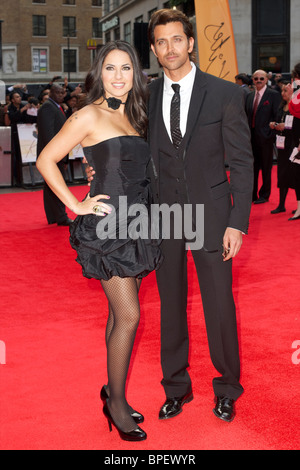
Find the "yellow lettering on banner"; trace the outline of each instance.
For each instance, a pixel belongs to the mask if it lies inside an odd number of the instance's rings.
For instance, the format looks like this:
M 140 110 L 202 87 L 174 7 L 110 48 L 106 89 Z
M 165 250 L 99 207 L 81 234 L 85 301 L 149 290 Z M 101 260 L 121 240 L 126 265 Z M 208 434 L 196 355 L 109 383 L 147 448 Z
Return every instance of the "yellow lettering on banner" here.
M 235 82 L 235 77 L 238 73 L 238 69 L 237 62 L 235 44 L 230 11 L 228 0 L 195 0 L 196 21 L 199 59 L 199 63 L 201 70 L 223 79 L 230 81 Z

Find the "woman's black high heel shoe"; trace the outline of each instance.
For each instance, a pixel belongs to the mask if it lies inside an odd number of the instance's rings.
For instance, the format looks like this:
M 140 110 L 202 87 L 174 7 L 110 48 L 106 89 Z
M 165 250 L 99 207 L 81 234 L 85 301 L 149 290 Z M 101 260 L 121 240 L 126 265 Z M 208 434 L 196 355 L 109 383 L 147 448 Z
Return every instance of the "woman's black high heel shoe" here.
M 103 409 L 103 413 L 106 418 L 107 418 L 108 423 L 110 432 L 112 431 L 112 425 L 114 426 L 119 433 L 121 439 L 127 441 L 141 441 L 146 440 L 147 436 L 147 435 L 142 429 L 138 427 L 134 430 L 129 432 L 124 432 L 118 428 L 116 424 L 115 424 L 111 415 L 108 408 L 107 403 L 105 403 Z
M 143 423 L 144 421 L 144 416 L 131 408 L 130 413 L 131 416 L 137 424 Z M 103 386 L 100 392 L 100 397 L 104 405 L 106 404 L 106 400 L 110 398 L 109 397 L 105 388 L 105 386 Z

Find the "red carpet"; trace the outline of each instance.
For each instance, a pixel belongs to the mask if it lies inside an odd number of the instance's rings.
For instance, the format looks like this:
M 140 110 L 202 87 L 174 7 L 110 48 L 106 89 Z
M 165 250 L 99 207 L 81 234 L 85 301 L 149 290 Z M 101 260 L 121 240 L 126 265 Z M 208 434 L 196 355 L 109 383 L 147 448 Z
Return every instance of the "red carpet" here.
M 300 437 L 299 397 L 300 347 L 300 288 L 300 221 L 287 222 L 292 210 L 296 208 L 295 192 L 289 191 L 286 214 L 270 215 L 270 211 L 277 206 L 278 194 L 274 167 L 274 186 L 270 202 L 252 209 L 249 235 L 245 237 L 242 250 L 234 262 L 234 292 L 237 306 L 242 365 L 242 383 L 246 391 L 237 403 L 237 416 L 230 425 L 221 421 L 212 414 L 213 400 L 211 381 L 215 373 L 209 357 L 200 296 L 192 262 L 190 266 L 189 318 L 191 342 L 190 361 L 195 400 L 184 407 L 183 413 L 172 420 L 158 421 L 158 411 L 164 400 L 161 378 L 159 350 L 159 302 L 154 273 L 143 281 L 140 298 L 142 314 L 128 388 L 128 397 L 131 404 L 145 415 L 144 428 L 149 438 L 140 444 L 121 441 L 116 430 L 111 433 L 101 412 L 99 390 L 106 381 L 106 358 L 104 335 L 107 311 L 106 302 L 99 283 L 82 277 L 80 266 L 74 261 L 75 255 L 68 242 L 68 227 L 47 226 L 42 205 L 42 191 L 0 195 L 1 268 L 0 273 L 0 304 L 1 308 L 0 339 L 6 345 L 6 363 L 0 365 L 0 449 L 36 450 L 40 449 L 142 450 L 239 450 L 284 450 L 299 449 Z M 75 187 L 71 189 L 80 198 L 86 191 L 85 187 Z M 291 346 L 298 340 L 298 351 Z M 5 362 L 2 351 L 0 362 Z

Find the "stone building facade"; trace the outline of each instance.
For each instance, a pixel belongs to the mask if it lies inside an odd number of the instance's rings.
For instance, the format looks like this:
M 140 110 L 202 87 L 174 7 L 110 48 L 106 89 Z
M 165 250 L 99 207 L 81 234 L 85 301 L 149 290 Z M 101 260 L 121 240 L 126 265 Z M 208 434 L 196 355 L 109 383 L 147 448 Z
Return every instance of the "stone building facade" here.
M 92 61 L 94 52 L 92 48 L 102 44 L 102 32 L 99 22 L 102 16 L 102 0 L 10 0 L 1 2 L 0 11 L 0 20 L 2 20 L 2 69 L 0 73 L 0 78 L 7 83 L 12 82 L 47 82 L 55 75 L 66 76 L 75 81 L 80 81 L 85 75 Z
M 47 83 L 54 75 L 67 76 L 74 82 L 83 80 L 95 54 L 95 48 L 110 40 L 117 39 L 124 39 L 139 48 L 143 58 L 143 67 L 148 74 L 159 75 L 161 70 L 145 39 L 145 33 L 150 16 L 157 9 L 168 7 L 172 4 L 165 0 L 11 0 L 0 2 L 0 22 L 2 19 L 2 70 L 0 70 L 0 79 L 8 83 L 24 82 L 29 83 Z M 259 67 L 274 72 L 289 72 L 300 59 L 300 0 L 229 0 L 235 40 L 239 72 L 251 73 Z M 187 0 L 178 8 L 184 8 L 195 26 L 194 0 Z

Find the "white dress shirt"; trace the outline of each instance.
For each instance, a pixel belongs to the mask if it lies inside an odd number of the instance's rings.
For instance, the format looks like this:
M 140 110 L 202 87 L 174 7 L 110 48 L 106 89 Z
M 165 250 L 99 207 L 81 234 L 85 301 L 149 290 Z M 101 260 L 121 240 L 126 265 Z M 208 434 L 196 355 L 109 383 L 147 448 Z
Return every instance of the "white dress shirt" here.
M 163 119 L 168 133 L 171 140 L 170 123 L 170 111 L 171 101 L 174 95 L 174 91 L 171 86 L 174 83 L 180 84 L 180 128 L 182 137 L 185 135 L 189 108 L 192 91 L 196 72 L 196 68 L 195 63 L 191 62 L 192 69 L 185 77 L 178 82 L 174 82 L 169 78 L 164 74 L 164 84 L 162 109 L 163 115 Z

